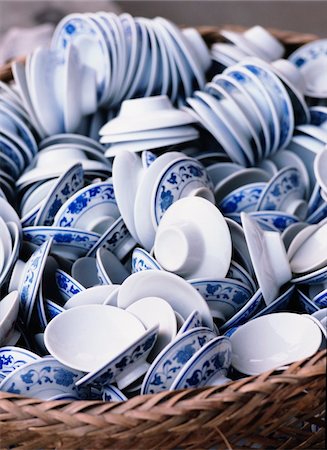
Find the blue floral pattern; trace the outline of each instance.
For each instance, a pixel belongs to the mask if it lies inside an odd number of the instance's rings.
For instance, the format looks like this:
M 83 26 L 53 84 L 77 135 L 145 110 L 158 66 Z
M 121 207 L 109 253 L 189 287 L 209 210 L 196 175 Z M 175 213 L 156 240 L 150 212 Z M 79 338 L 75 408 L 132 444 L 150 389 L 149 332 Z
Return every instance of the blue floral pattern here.
M 138 272 L 146 270 L 161 270 L 161 268 L 157 262 L 144 250 L 140 248 L 136 248 L 133 252 L 132 257 L 132 273 Z
M 43 205 L 36 219 L 35 225 L 51 226 L 53 222 L 56 214 L 64 203 L 76 192 L 82 188 L 84 184 L 84 173 L 81 163 L 71 168 L 63 175 L 58 180 L 52 190 L 49 201 Z
M 57 269 L 55 275 L 55 277 L 56 283 L 60 292 L 66 301 L 70 299 L 73 296 L 85 289 L 79 284 L 79 283 L 63 271 L 59 269 Z
M 210 384 L 210 380 L 215 376 L 220 374 L 225 376 L 231 363 L 231 358 L 232 354 L 230 341 L 228 337 L 224 336 L 218 338 L 206 345 L 206 347 L 203 351 L 199 350 L 194 357 L 192 363 L 188 364 L 178 378 L 171 389 L 194 388 L 202 387 Z
M 207 301 L 212 314 L 215 318 L 216 314 L 216 310 L 220 311 L 226 319 L 228 319 L 245 305 L 251 296 L 252 292 L 248 286 L 243 286 L 231 279 L 226 279 L 226 280 L 191 282 L 193 286 L 202 296 Z
M 198 311 L 194 311 L 186 320 L 178 332 L 177 335 L 178 336 L 184 333 L 189 330 L 200 327 L 204 326 L 203 325 L 200 313 Z
M 273 102 L 280 114 L 280 133 L 278 149 L 283 148 L 288 144 L 293 134 L 294 128 L 294 113 L 289 96 L 278 77 L 274 75 L 274 73 L 253 64 L 245 64 L 245 67 L 251 71 L 262 83 L 262 87 L 268 91 L 273 101 Z
M 247 212 L 254 211 L 257 205 L 259 199 L 266 184 L 267 183 L 255 183 L 247 185 L 235 190 L 228 195 L 220 202 L 219 207 L 224 214 L 237 213 L 244 211 Z
M 206 187 L 210 189 L 213 189 L 212 183 L 204 167 L 201 163 L 194 159 L 189 158 L 184 160 L 173 163 L 159 181 L 156 190 L 154 202 L 154 210 L 155 220 L 158 225 L 165 211 L 170 207 L 172 203 L 187 195 L 187 190 L 191 187 L 195 189 L 201 187 Z
M 263 298 L 262 294 L 260 290 L 258 290 L 243 307 L 240 311 L 237 312 L 234 316 L 221 326 L 221 331 L 224 332 L 233 327 L 238 327 L 246 322 L 252 317 L 260 310 L 264 309 L 266 305 Z
M 130 368 L 130 366 L 143 359 L 145 360 L 147 356 L 153 347 L 156 341 L 158 332 L 157 326 L 156 328 L 149 330 L 147 334 L 142 336 L 134 345 L 121 355 L 117 357 L 99 370 L 87 375 L 76 384 L 79 386 L 84 386 L 92 384 L 96 386 L 104 386 L 113 382 L 123 376 L 124 372 Z
M 259 219 L 276 228 L 281 232 L 291 225 L 298 222 L 300 220 L 296 217 L 282 212 L 277 211 L 273 212 L 258 211 L 260 212 L 250 213 L 251 217 L 256 218 L 254 219 Z
M 262 194 L 262 195 L 257 206 L 258 210 L 272 210 L 283 211 L 286 206 L 288 206 L 285 202 L 290 195 L 294 198 L 303 199 L 305 194 L 305 185 L 302 179 L 302 177 L 298 169 L 294 168 L 285 168 L 278 172 L 275 177 L 271 180 Z
M 177 338 L 161 353 L 161 357 L 155 361 L 149 370 L 143 383 L 142 392 L 144 394 L 161 392 L 163 390 L 168 390 L 181 369 L 185 364 L 195 353 L 198 350 L 210 340 L 214 338 L 215 334 L 208 329 L 202 328 L 195 328 L 181 335 Z
M 47 241 L 47 240 L 52 237 L 54 246 L 66 246 L 76 250 L 78 247 L 79 255 L 83 256 L 98 242 L 100 234 L 96 233 L 62 228 L 59 227 L 50 226 L 46 227 L 27 227 L 23 229 L 23 239 L 36 245 L 40 245 Z
M 129 239 L 131 239 L 131 236 L 122 218 L 119 218 L 100 238 L 94 246 L 90 250 L 87 256 L 94 256 L 99 248 L 104 248 L 110 251 L 116 255 L 118 248 Z
M 45 261 L 50 249 L 52 243 L 52 239 L 49 239 L 39 248 L 35 251 L 26 264 L 24 272 L 24 277 L 23 281 L 18 290 L 20 299 L 22 318 L 26 325 L 28 325 L 34 305 L 37 293 L 38 288 L 41 281 L 42 272 Z
M 54 221 L 54 225 L 62 227 L 74 227 L 75 224 L 83 211 L 87 210 L 92 207 L 93 208 L 97 205 L 112 204 L 110 205 L 116 206 L 110 215 L 114 214 L 116 217 L 120 216 L 116 202 L 113 185 L 112 183 L 104 182 L 99 183 L 94 183 L 79 191 L 65 203 L 56 216 Z
M 53 395 L 64 393 L 77 394 L 77 389 L 75 385 L 76 381 L 83 375 L 83 373 L 66 367 L 51 357 L 47 357 L 22 366 L 14 371 L 6 378 L 2 382 L 0 386 L 1 390 L 17 394 L 26 395 L 32 397 L 38 397 L 42 392 L 51 391 Z
M 0 350 L 0 381 L 6 377 L 10 373 L 20 367 L 34 360 L 40 359 L 36 354 L 34 355 L 31 353 L 20 348 L 13 348 L 11 347 L 7 348 L 5 347 Z

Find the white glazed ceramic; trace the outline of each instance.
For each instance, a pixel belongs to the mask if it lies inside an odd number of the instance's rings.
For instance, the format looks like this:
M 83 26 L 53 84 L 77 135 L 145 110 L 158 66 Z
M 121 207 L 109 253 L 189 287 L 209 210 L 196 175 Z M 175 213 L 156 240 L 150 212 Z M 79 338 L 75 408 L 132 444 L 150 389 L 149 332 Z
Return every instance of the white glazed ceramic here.
M 293 313 L 274 313 L 253 320 L 242 326 L 231 336 L 232 350 L 232 366 L 241 372 L 250 375 L 255 375 L 313 355 L 319 348 L 322 338 L 321 331 L 317 325 L 304 316 Z
M 245 213 L 241 213 L 241 218 L 246 240 L 251 257 L 252 262 L 258 281 L 260 287 L 267 305 L 277 298 L 281 286 L 292 278 L 292 275 L 283 242 L 279 233 L 268 231 L 264 232 L 256 222 L 250 216 Z
M 0 344 L 1 346 L 6 344 L 14 330 L 15 323 L 17 319 L 19 310 L 19 298 L 18 291 L 13 291 L 0 300 Z
M 87 257 L 83 257 L 74 261 L 74 262 L 71 268 L 71 273 L 74 279 L 76 280 L 86 288 L 88 288 L 101 284 L 98 275 L 98 271 L 96 262 L 95 258 Z
M 141 161 L 138 155 L 125 151 L 116 156 L 113 163 L 112 173 L 115 195 L 118 207 L 124 221 L 129 231 L 135 240 L 138 242 L 138 238 L 134 221 L 134 204 L 138 187 L 141 181 L 143 174 L 143 169 Z
M 144 327 L 140 321 L 136 317 L 129 313 L 116 307 L 105 305 L 84 305 L 64 311 L 50 322 L 45 330 L 44 338 L 46 347 L 51 354 L 64 364 L 75 369 L 86 372 L 90 372 L 99 368 L 103 363 L 116 356 L 123 350 L 130 345 L 144 333 Z
M 115 381 L 120 389 L 123 389 L 131 385 L 144 375 L 149 368 L 149 364 L 146 360 L 155 343 L 158 332 L 158 326 L 154 326 L 143 332 L 141 336 L 137 338 L 113 357 L 111 356 L 99 367 L 87 374 L 76 383 L 77 386 L 83 386 L 94 383 L 102 386 Z
M 109 296 L 113 299 L 112 294 L 114 293 L 118 294 L 119 285 L 110 284 L 112 285 L 102 285 L 91 287 L 73 295 L 64 305 L 64 309 L 70 309 L 79 306 L 95 304 L 108 304 L 107 302 L 106 302 Z M 110 304 L 112 306 L 117 306 L 112 301 Z
M 315 230 L 301 245 L 290 259 L 290 263 L 292 271 L 297 274 L 301 274 L 319 269 L 326 265 L 327 261 L 327 251 L 326 247 L 327 243 L 327 223 L 324 223 Z
M 213 323 L 209 308 L 200 294 L 188 283 L 180 277 L 174 274 L 168 272 L 156 270 L 148 270 L 131 274 L 124 282 L 119 289 L 117 305 L 121 308 L 126 308 L 138 300 L 145 297 L 154 296 L 161 298 L 167 301 L 176 312 L 180 313 L 184 321 L 194 309 L 198 310 L 201 316 L 204 325 L 212 329 Z
M 314 161 L 314 170 L 317 181 L 324 193 L 327 193 L 327 150 L 325 147 L 324 151 L 320 152 L 316 157 Z
M 147 330 L 148 329 L 155 325 L 159 325 L 159 330 L 156 342 L 148 359 L 151 362 L 161 351 L 164 348 L 174 339 L 177 333 L 177 321 L 175 313 L 173 309 L 168 302 L 158 297 L 146 297 L 131 304 L 126 310 L 139 318 Z
M 227 273 L 231 259 L 232 244 L 229 230 L 225 220 L 219 210 L 207 200 L 197 197 L 188 197 L 179 200 L 170 206 L 162 218 L 157 231 L 154 246 L 155 256 L 161 266 L 167 270 L 181 275 L 187 278 L 209 277 L 223 278 Z

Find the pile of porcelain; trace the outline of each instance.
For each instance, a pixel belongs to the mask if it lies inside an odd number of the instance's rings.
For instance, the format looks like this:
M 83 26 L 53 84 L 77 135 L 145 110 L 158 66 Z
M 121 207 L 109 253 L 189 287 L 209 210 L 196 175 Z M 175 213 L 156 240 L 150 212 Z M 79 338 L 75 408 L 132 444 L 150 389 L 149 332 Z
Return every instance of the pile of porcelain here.
M 28 57 L 26 64 L 13 63 L 14 83 L 0 86 L 0 390 L 41 399 L 99 399 L 116 402 L 141 394 L 223 384 L 240 377 L 285 368 L 289 363 L 309 357 L 325 345 L 327 318 L 327 84 L 322 75 L 327 60 L 327 40 L 316 41 L 298 49 L 288 60 L 282 60 L 284 48 L 265 30 L 258 26 L 243 34 L 223 32 L 228 43 L 212 45 L 211 56 L 196 29 L 179 30 L 165 19 L 146 19 L 101 13 L 69 16 L 59 24 L 53 38 L 52 49 L 39 49 Z M 209 67 L 214 79 L 205 85 L 205 72 Z

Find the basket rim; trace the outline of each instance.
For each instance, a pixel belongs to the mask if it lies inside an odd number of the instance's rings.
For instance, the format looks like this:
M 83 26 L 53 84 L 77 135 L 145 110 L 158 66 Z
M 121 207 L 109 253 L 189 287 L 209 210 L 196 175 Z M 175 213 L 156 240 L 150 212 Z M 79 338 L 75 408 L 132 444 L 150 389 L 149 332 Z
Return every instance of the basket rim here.
M 326 374 L 327 370 L 327 349 L 323 349 L 318 351 L 310 357 L 299 360 L 294 362 L 282 370 L 272 369 L 257 375 L 246 376 L 237 380 L 232 381 L 220 386 L 208 386 L 200 388 L 191 388 L 174 391 L 165 391 L 154 394 L 138 395 L 122 402 L 106 402 L 115 405 L 128 404 L 128 402 L 139 403 L 140 399 L 155 402 L 171 402 L 174 397 L 178 397 L 179 401 L 183 400 L 187 404 L 194 401 L 193 396 L 202 400 L 206 399 L 211 401 L 213 397 L 219 400 L 225 401 L 223 397 L 225 389 L 228 393 L 235 392 L 247 393 L 251 391 L 255 391 L 264 384 L 269 384 L 274 385 L 279 383 L 294 384 L 297 382 L 301 383 L 306 379 Z M 77 400 L 73 401 L 67 400 L 55 400 L 51 401 L 43 400 L 0 391 L 0 400 L 30 399 L 35 403 L 49 403 L 60 406 L 69 403 L 77 403 L 81 402 L 92 405 L 103 405 L 103 400 Z

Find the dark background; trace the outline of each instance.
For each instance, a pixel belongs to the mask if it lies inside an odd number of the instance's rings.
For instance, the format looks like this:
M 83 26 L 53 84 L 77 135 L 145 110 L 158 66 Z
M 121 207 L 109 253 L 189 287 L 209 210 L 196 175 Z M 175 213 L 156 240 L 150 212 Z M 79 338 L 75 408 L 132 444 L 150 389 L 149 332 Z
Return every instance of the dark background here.
M 0 38 L 11 26 L 32 26 L 39 23 L 50 22 L 56 23 L 61 17 L 71 12 L 96 11 L 101 10 L 126 11 L 134 15 L 139 15 L 149 17 L 160 15 L 164 16 L 179 24 L 192 25 L 203 25 L 238 24 L 248 26 L 256 24 L 303 32 L 314 33 L 327 38 L 327 0 L 318 1 L 312 0 L 299 1 L 285 0 L 265 0 L 254 1 L 240 0 L 236 1 L 230 0 L 223 1 L 219 0 L 190 0 L 186 1 L 155 0 L 141 1 L 135 0 L 129 1 L 89 0 L 85 1 L 75 0 L 50 1 L 45 0 L 31 1 L 0 0 Z

